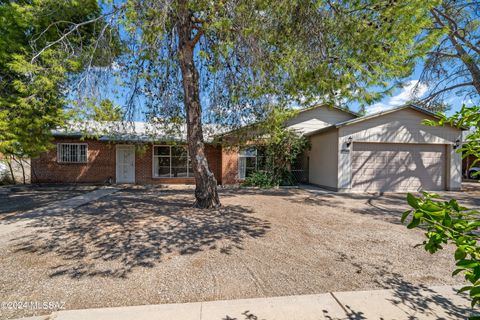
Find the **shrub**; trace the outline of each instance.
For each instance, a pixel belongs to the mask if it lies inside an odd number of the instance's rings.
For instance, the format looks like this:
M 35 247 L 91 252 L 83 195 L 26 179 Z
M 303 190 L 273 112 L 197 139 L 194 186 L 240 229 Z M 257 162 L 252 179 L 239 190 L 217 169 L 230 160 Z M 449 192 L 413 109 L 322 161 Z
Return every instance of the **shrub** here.
M 275 186 L 275 184 L 273 180 L 273 177 L 271 173 L 266 171 L 256 171 L 251 174 L 247 177 L 243 183 L 244 186 L 258 187 L 263 188 L 271 188 Z
M 278 171 L 275 175 L 272 171 L 257 171 L 252 173 L 247 177 L 243 183 L 244 186 L 265 188 L 269 188 L 281 186 L 292 186 L 296 184 L 295 180 L 291 172 L 287 170 L 285 170 L 280 173 Z
M 453 271 L 453 275 L 461 273 L 471 285 L 463 287 L 460 291 L 468 291 L 472 300 L 472 307 L 480 303 L 480 246 L 478 242 L 480 238 L 480 212 L 459 205 L 455 199 L 448 201 L 441 201 L 438 195 L 424 192 L 423 196 L 417 197 L 408 193 L 407 200 L 412 209 L 405 212 L 402 217 L 402 223 L 410 216 L 408 228 L 421 228 L 426 231 L 426 239 L 423 243 L 425 250 L 433 254 L 448 244 L 452 244 L 456 246 L 454 257 L 457 269 Z M 464 156 L 473 155 L 478 159 L 474 163 L 480 162 L 480 106 L 464 106 L 450 118 L 442 114 L 440 121 L 430 120 L 423 121 L 425 125 L 441 126 L 448 124 L 460 128 L 473 129 L 471 133 L 466 136 L 466 142 L 456 150 Z M 479 317 L 472 317 L 469 319 L 479 319 Z
M 417 227 L 424 229 L 426 231 L 425 235 L 427 239 L 423 243 L 425 250 L 432 254 L 442 249 L 445 244 L 452 244 L 456 246 L 454 257 L 457 269 L 452 273 L 452 276 L 462 272 L 465 278 L 472 285 L 461 288 L 460 292 L 465 291 L 469 291 L 472 302 L 472 307 L 480 302 L 480 247 L 478 243 L 480 236 L 478 232 L 480 225 L 480 212 L 460 206 L 455 199 L 448 201 L 440 201 L 438 195 L 424 192 L 422 197 L 416 197 L 409 193 L 407 197 L 408 202 L 412 209 L 405 212 L 402 217 L 402 223 L 410 216 L 409 224 L 407 226 L 409 229 Z

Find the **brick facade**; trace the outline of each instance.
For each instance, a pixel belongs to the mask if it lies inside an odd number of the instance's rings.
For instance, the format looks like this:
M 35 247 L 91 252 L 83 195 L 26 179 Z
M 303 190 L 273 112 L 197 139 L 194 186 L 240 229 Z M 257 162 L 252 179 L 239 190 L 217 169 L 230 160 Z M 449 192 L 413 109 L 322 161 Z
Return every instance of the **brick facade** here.
M 32 160 L 31 171 L 32 169 L 32 182 L 39 183 L 104 183 L 110 180 L 115 183 L 116 169 L 116 144 L 111 142 L 107 142 L 90 139 L 83 141 L 78 139 L 66 138 L 56 138 L 53 144 L 64 143 L 88 143 L 88 159 L 87 163 L 59 163 L 57 160 L 57 148 L 55 147 L 38 158 Z M 155 184 L 159 183 L 168 184 L 194 184 L 194 178 L 153 178 L 153 145 L 149 144 L 145 146 L 137 149 L 135 156 L 135 182 L 138 184 Z M 219 184 L 228 184 L 235 183 L 238 169 L 238 166 L 232 162 L 235 157 L 231 152 L 224 155 L 221 146 L 211 145 L 206 145 L 206 154 L 210 169 L 215 176 Z M 235 172 L 230 172 L 226 169 L 235 170 Z M 227 167 L 222 161 L 227 161 Z
M 38 158 L 32 159 L 31 164 L 32 182 L 39 183 L 56 183 L 63 182 L 70 183 L 74 182 L 83 183 L 103 183 L 110 179 L 115 180 L 115 144 L 93 140 L 80 141 L 79 139 L 56 139 L 53 144 L 62 143 L 88 143 L 87 163 L 61 163 L 57 162 L 57 148 L 55 147 L 42 155 Z
M 234 148 L 228 149 L 223 149 L 221 153 L 221 175 L 222 179 L 221 183 L 225 185 L 231 184 L 235 184 L 239 183 L 238 176 L 238 165 L 239 161 L 238 157 L 239 153 L 238 149 Z

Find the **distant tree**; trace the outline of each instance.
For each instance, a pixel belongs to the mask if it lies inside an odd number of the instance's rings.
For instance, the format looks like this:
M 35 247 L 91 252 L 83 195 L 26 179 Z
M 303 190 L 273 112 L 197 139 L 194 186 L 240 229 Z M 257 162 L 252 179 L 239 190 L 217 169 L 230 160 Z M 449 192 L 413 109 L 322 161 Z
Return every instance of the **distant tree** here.
M 429 109 L 438 110 L 445 106 L 442 101 L 449 95 L 454 94 L 465 99 L 471 99 L 478 102 L 480 95 L 480 2 L 469 0 L 443 0 L 440 4 L 431 9 L 429 14 L 434 24 L 426 29 L 426 33 L 436 33 L 441 32 L 442 36 L 438 44 L 429 51 L 424 62 L 424 66 L 418 86 L 427 85 L 429 90 L 419 102 Z
M 99 104 L 92 107 L 93 111 L 92 120 L 97 121 L 119 121 L 123 119 L 123 111 L 121 107 L 114 105 L 112 101 L 108 99 L 103 99 Z

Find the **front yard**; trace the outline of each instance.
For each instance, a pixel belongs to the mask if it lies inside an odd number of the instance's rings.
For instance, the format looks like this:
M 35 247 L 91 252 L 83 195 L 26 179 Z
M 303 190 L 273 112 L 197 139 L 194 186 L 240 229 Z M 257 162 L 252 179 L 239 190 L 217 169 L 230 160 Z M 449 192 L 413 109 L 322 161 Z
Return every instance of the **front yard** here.
M 55 184 L 46 184 L 41 186 L 33 185 L 0 186 L 0 219 L 8 215 L 26 211 L 45 206 L 53 202 L 70 198 L 84 194 L 97 188 L 97 186 L 91 185 Z
M 452 278 L 453 260 L 449 249 L 432 256 L 414 246 L 424 240 L 420 230 L 408 230 L 400 222 L 400 215 L 405 209 L 405 195 L 395 194 L 380 196 L 332 194 L 314 194 L 300 189 L 278 190 L 221 190 L 222 209 L 212 211 L 200 211 L 190 207 L 193 200 L 191 189 L 170 190 L 153 187 L 138 187 L 123 190 L 63 214 L 25 215 L 20 212 L 5 216 L 0 222 L 0 301 L 63 301 L 67 309 L 228 299 L 305 294 L 339 291 L 382 288 L 414 289 L 426 285 L 459 284 L 461 277 Z M 1 310 L 0 319 L 45 313 L 49 311 Z M 454 193 L 455 197 L 464 199 L 463 204 L 480 207 L 478 197 L 468 193 Z

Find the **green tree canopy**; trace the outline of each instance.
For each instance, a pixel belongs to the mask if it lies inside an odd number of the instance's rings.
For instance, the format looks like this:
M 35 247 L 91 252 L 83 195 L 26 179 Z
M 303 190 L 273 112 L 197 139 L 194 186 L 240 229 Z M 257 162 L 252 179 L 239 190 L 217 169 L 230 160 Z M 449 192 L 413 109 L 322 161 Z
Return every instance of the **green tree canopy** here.
M 21 1 L 0 1 L 0 154 L 21 156 L 35 156 L 49 148 L 52 129 L 62 125 L 66 119 L 64 109 L 68 93 L 72 90 L 68 85 L 71 75 L 81 72 L 88 63 L 85 48 L 91 48 L 96 42 L 103 23 L 100 7 L 96 0 L 76 1 L 61 1 L 49 0 Z M 97 17 L 96 23 L 77 25 L 87 19 L 93 19 Z M 97 58 L 95 62 L 107 63 Z M 67 38 L 68 33 L 68 42 L 63 40 Z

